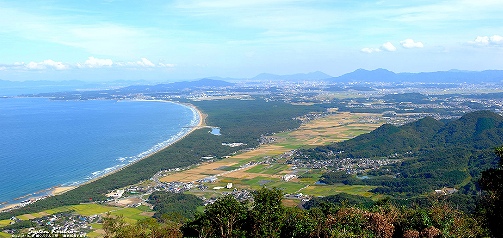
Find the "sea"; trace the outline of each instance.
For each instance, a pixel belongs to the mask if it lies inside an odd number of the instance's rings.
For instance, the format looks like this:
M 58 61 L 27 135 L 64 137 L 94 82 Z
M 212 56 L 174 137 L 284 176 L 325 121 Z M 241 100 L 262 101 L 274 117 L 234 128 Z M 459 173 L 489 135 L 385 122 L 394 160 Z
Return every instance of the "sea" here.
M 45 98 L 28 98 L 13 97 L 0 99 L 0 204 L 15 203 L 33 196 L 40 196 L 55 186 L 74 186 L 104 175 L 162 149 L 188 133 L 200 120 L 199 116 L 193 108 L 176 103 L 153 101 L 122 101 L 104 100 L 72 101 L 52 100 Z

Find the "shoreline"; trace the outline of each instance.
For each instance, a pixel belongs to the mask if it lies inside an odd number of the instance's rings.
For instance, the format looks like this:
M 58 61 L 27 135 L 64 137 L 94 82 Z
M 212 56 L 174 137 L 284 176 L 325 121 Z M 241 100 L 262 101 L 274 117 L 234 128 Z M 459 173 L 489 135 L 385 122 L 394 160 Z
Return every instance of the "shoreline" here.
M 78 184 L 74 185 L 59 185 L 42 190 L 45 194 L 37 196 L 36 194 L 41 192 L 41 191 L 25 195 L 19 198 L 12 199 L 11 201 L 1 201 L 0 206 L 0 212 L 6 212 L 20 208 L 42 199 L 53 196 L 57 196 L 81 186 L 85 185 L 120 171 L 165 149 L 183 139 L 197 129 L 206 127 L 205 121 L 206 117 L 206 114 L 202 113 L 198 108 L 191 104 L 172 101 L 160 100 L 142 100 L 140 101 L 157 102 L 172 103 L 184 106 L 188 108 L 193 112 L 194 116 L 189 127 L 183 127 L 186 128 L 191 128 L 185 132 L 182 128 L 184 133 L 165 145 L 149 153 L 142 152 L 141 154 L 146 153 L 139 158 L 121 167 Z M 150 150 L 158 145 L 154 145 Z M 29 201 L 28 204 L 24 202 Z M 195 123 L 192 122 L 196 119 Z M 158 143 L 163 143 L 168 141 Z

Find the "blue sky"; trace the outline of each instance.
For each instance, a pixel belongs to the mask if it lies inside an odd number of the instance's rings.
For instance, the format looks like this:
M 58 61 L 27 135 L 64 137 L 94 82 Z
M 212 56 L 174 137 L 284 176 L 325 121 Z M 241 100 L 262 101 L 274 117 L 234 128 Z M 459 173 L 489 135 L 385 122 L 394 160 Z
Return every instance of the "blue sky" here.
M 469 70 L 503 69 L 503 0 L 412 0 L 408 1 L 268 0 L 181 0 L 169 1 L 89 0 L 69 1 L 65 0 L 13 1 L 0 1 L 0 79 L 17 81 L 22 80 L 82 80 L 97 81 L 142 79 L 157 81 L 172 81 L 201 78 L 207 76 L 250 78 L 260 73 L 289 74 L 319 71 L 336 76 L 361 68 L 367 69 L 384 68 L 397 72 L 439 71 L 452 69 Z

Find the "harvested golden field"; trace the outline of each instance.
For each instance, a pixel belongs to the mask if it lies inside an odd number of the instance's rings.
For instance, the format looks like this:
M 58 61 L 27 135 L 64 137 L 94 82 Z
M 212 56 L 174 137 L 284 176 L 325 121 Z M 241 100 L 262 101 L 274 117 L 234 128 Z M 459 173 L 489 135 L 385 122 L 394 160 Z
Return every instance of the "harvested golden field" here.
M 301 145 L 318 146 L 350 139 L 359 135 L 373 130 L 382 125 L 382 121 L 380 119 L 380 114 L 357 113 L 359 114 L 345 112 L 343 113 L 338 113 L 314 120 L 302 125 L 300 128 L 292 132 L 285 134 L 280 134 L 279 137 L 285 137 L 286 141 L 285 143 L 293 145 Z
M 224 174 L 228 177 L 236 176 L 236 178 L 255 176 L 257 175 L 253 174 L 248 176 L 240 175 L 241 170 L 230 173 L 235 175 L 229 175 L 229 171 L 224 170 L 228 168 L 238 169 L 240 165 L 243 165 L 251 161 L 257 161 L 265 156 L 272 156 L 281 154 L 289 150 L 277 145 L 265 145 L 253 150 L 249 151 L 227 158 L 215 162 L 203 164 L 194 168 L 169 175 L 160 179 L 163 182 L 172 182 L 176 181 L 185 182 L 192 182 L 209 176 L 222 175 Z
M 194 168 L 169 175 L 160 179 L 161 181 L 166 182 L 180 181 L 181 182 L 194 182 L 209 176 L 225 177 L 232 180 L 253 179 L 260 177 L 262 178 L 281 179 L 282 176 L 291 172 L 288 166 L 283 167 L 258 169 L 258 167 L 266 165 L 252 165 L 242 169 L 242 166 L 252 162 L 257 162 L 264 161 L 266 157 L 272 157 L 280 155 L 292 150 L 307 146 L 318 146 L 349 139 L 364 133 L 369 132 L 382 125 L 380 114 L 357 113 L 346 113 L 337 113 L 313 120 L 304 124 L 297 130 L 274 135 L 275 142 L 263 145 L 256 149 L 240 153 L 228 158 L 223 159 L 215 162 L 205 163 Z M 295 184 L 295 180 L 290 182 Z

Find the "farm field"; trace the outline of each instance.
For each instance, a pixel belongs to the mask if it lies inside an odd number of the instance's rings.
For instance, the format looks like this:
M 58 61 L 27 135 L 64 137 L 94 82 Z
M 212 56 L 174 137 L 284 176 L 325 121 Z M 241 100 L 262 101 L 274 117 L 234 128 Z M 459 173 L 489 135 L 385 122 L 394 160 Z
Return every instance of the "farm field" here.
M 241 173 L 230 169 L 240 169 L 240 167 L 251 162 L 260 162 L 267 156 L 271 156 L 269 157 L 280 155 L 290 150 L 276 145 L 264 145 L 254 150 L 245 152 L 237 155 L 214 162 L 203 164 L 194 168 L 167 176 L 160 179 L 161 182 L 171 182 L 175 181 L 184 182 L 194 182 L 197 180 L 210 176 L 221 176 L 225 175 L 227 176 L 232 173 L 239 177 Z
M 211 176 L 215 176 L 218 180 L 213 183 L 207 183 L 208 190 L 203 192 L 193 190 L 189 193 L 207 197 L 217 196 L 223 191 L 212 188 L 224 187 L 229 183 L 233 183 L 233 189 L 258 189 L 263 186 L 278 187 L 283 189 L 286 194 L 301 193 L 306 195 L 321 196 L 343 192 L 370 197 L 376 196 L 368 191 L 374 187 L 368 186 L 313 186 L 324 171 L 318 170 L 309 171 L 300 169 L 292 170 L 292 166 L 283 163 L 289 152 L 295 149 L 317 146 L 350 139 L 364 133 L 368 133 L 383 124 L 381 114 L 355 113 L 336 113 L 316 119 L 304 124 L 298 130 L 280 133 L 270 136 L 273 142 L 269 144 L 264 144 L 253 150 L 244 152 L 215 162 L 203 164 L 194 168 L 172 174 L 159 179 L 164 182 L 191 182 Z M 281 178 L 288 174 L 304 175 L 300 178 L 296 178 L 286 181 Z
M 353 138 L 361 134 L 368 133 L 383 124 L 381 118 L 381 114 L 355 113 L 344 112 L 334 114 L 321 118 L 315 120 L 305 124 L 295 131 L 278 134 L 277 136 L 285 140 L 280 142 L 277 144 L 284 147 L 291 147 L 320 146 Z

